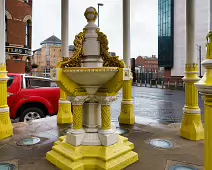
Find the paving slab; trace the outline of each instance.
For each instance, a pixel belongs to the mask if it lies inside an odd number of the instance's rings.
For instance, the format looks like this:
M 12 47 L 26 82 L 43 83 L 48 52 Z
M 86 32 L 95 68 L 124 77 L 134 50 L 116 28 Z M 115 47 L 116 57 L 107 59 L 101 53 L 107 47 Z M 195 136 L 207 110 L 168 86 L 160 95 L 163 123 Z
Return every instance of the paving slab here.
M 148 121 L 143 120 L 142 121 L 140 117 L 138 123 L 131 125 L 120 125 L 116 121 L 117 128 L 121 129 L 126 130 L 126 134 L 124 136 L 128 137 L 130 141 L 134 143 L 135 147 L 134 151 L 139 154 L 139 161 L 128 167 L 124 169 L 128 170 L 168 170 L 171 166 L 180 164 L 187 165 L 197 167 L 201 170 L 203 167 L 203 161 L 204 141 L 199 141 L 195 142 L 184 139 L 179 136 L 179 124 L 164 124 Z M 15 133 L 13 137 L 0 141 L 0 163 L 10 162 L 14 162 L 15 166 L 20 170 L 55 170 L 59 168 L 57 168 L 46 160 L 45 157 L 46 153 L 51 150 L 54 142 L 57 141 L 58 137 L 65 134 L 65 133 L 70 127 L 70 125 L 65 125 L 61 126 L 57 125 L 57 121 L 56 116 L 54 116 L 32 122 L 31 124 L 17 123 L 13 124 Z M 148 142 L 153 139 L 164 139 L 173 142 L 174 147 L 169 149 L 160 149 L 152 146 Z M 30 146 L 18 146 L 17 143 L 19 140 L 32 136 L 41 138 L 40 143 Z

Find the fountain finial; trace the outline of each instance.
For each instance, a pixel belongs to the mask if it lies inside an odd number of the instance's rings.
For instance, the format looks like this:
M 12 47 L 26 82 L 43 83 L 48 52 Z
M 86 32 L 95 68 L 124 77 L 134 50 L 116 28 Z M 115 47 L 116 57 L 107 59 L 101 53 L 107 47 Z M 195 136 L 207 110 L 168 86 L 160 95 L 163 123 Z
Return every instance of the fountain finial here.
M 87 22 L 95 22 L 98 16 L 98 14 L 97 10 L 93 7 L 88 7 L 90 8 L 87 8 L 84 14 L 84 15 L 87 20 Z

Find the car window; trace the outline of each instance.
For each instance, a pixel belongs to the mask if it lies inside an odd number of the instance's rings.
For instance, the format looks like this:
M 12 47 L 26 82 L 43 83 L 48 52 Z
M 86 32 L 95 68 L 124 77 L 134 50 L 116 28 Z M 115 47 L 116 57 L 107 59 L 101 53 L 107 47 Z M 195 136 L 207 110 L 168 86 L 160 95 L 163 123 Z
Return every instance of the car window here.
M 9 80 L 8 78 L 7 84 L 7 88 L 8 88 L 12 85 L 14 80 L 14 76 L 8 76 Z
M 28 78 L 26 80 L 26 87 L 28 88 L 32 88 L 47 87 L 51 87 L 51 81 L 39 79 L 30 78 L 32 79 Z

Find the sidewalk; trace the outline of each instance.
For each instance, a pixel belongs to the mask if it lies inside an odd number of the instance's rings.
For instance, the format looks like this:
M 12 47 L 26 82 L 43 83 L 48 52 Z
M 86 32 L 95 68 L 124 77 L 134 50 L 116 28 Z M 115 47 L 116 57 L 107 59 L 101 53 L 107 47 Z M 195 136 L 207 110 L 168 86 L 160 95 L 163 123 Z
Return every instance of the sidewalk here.
M 198 168 L 199 170 L 203 170 L 203 159 L 204 142 L 202 141 L 195 142 L 186 140 L 179 136 L 179 132 L 180 124 L 160 124 L 155 121 L 144 119 L 138 117 L 136 120 L 137 123 L 134 125 L 128 126 L 130 125 L 119 126 L 118 122 L 112 122 L 117 126 L 117 130 L 125 130 L 126 134 L 124 136 L 128 137 L 130 141 L 134 143 L 135 147 L 134 151 L 139 154 L 139 161 L 136 163 L 126 168 L 126 170 L 168 170 L 174 164 L 180 164 L 185 165 L 189 164 L 195 168 Z M 21 123 L 17 123 L 13 124 L 14 128 L 14 136 L 10 138 L 0 141 L 0 162 L 5 163 L 11 163 L 15 165 L 17 170 L 56 170 L 57 168 L 45 159 L 45 154 L 50 151 L 52 147 L 54 142 L 67 131 L 68 125 L 58 126 L 56 120 L 56 116 L 34 121 L 32 124 Z M 174 147 L 170 149 L 160 149 L 156 148 L 149 144 L 149 141 L 153 139 L 165 139 L 174 143 Z M 34 136 L 32 137 L 38 137 L 41 139 L 40 143 L 32 146 L 17 146 L 17 141 L 19 145 L 21 139 Z

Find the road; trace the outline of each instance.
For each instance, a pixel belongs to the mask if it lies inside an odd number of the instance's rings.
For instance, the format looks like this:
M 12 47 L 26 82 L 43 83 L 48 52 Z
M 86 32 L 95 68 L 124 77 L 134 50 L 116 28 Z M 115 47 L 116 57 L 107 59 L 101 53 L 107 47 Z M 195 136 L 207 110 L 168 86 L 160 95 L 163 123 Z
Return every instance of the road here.
M 185 102 L 185 93 L 184 91 L 172 90 L 157 88 L 141 87 L 133 87 L 133 99 L 135 107 L 135 115 L 137 119 L 143 119 L 153 121 L 153 120 L 165 123 L 174 123 L 181 122 L 183 114 L 183 109 Z M 117 121 L 120 113 L 122 96 L 122 92 L 120 92 L 118 100 L 113 103 L 112 106 L 112 119 L 113 121 Z M 202 111 L 202 116 L 204 111 L 203 106 L 203 101 L 200 95 L 199 98 L 199 105 Z M 19 122 L 17 118 L 16 120 L 12 120 L 13 123 Z
M 185 93 L 184 91 L 172 90 L 156 88 L 142 87 L 133 87 L 133 99 L 135 107 L 135 116 L 138 117 L 151 119 L 158 120 L 158 121 L 170 123 L 171 122 L 180 122 L 182 119 L 183 113 L 183 109 L 185 102 Z M 120 93 L 119 98 L 117 101 L 112 104 L 112 119 L 114 120 L 118 119 L 118 118 L 120 111 L 121 106 L 122 93 Z M 203 114 L 204 110 L 203 109 L 203 100 L 201 96 L 199 96 L 199 105 L 201 109 Z

